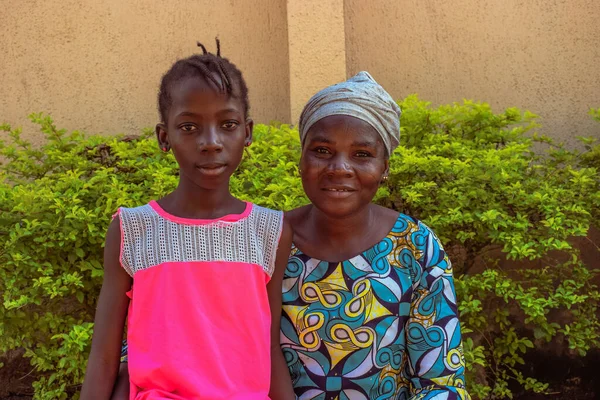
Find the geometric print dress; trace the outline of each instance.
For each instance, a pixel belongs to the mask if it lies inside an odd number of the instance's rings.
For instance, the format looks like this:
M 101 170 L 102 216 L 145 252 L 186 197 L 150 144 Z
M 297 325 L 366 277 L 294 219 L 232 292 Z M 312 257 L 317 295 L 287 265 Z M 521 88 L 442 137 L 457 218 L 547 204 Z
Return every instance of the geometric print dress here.
M 300 399 L 328 400 L 397 399 L 407 400 L 470 399 L 465 389 L 464 362 L 451 264 L 438 239 L 428 227 L 416 219 L 400 214 L 391 232 L 373 247 L 346 261 L 333 263 L 312 258 L 293 246 L 283 281 L 283 310 L 281 324 L 281 346 L 290 371 L 296 395 Z

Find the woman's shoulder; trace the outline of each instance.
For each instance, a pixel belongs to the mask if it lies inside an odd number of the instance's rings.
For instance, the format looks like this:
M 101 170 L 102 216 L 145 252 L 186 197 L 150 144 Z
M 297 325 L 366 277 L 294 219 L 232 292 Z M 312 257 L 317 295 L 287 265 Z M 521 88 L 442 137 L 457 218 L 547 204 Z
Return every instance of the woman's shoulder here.
M 426 246 L 432 242 L 439 242 L 439 240 L 431 228 L 418 218 L 381 206 L 379 211 L 381 216 L 380 219 L 382 223 L 392 220 L 396 221 L 392 230 L 393 233 L 405 233 L 408 235 L 416 235 L 422 237 L 421 241 L 415 238 L 419 245 L 418 247 Z
M 396 241 L 397 245 L 409 248 L 413 251 L 416 259 L 419 259 L 425 268 L 438 265 L 448 262 L 442 243 L 438 237 L 430 227 L 420 220 L 411 216 L 401 213 L 397 213 L 397 220 L 390 234 L 390 236 L 403 239 Z
M 312 206 L 310 204 L 288 211 L 284 212 L 285 218 L 288 222 L 292 224 L 292 226 L 297 225 L 298 222 L 306 218 L 307 215 L 309 211 Z
M 377 205 L 375 205 L 379 221 L 383 222 L 394 221 L 407 217 L 403 214 L 395 210 L 381 206 Z

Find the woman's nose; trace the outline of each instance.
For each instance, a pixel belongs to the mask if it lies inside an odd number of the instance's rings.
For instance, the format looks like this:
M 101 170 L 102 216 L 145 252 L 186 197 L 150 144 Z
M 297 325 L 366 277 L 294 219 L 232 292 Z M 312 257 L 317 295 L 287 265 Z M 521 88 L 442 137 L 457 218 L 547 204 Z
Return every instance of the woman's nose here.
M 331 158 L 328 167 L 328 173 L 332 175 L 339 175 L 351 177 L 355 173 L 351 165 L 345 156 L 341 155 L 337 155 Z

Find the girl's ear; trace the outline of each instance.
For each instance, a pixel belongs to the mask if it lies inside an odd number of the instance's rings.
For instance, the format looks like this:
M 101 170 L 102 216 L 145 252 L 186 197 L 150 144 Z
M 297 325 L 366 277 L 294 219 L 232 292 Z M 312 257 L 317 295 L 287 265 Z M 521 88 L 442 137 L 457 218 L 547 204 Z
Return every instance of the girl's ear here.
M 252 138 L 254 123 L 252 119 L 248 118 L 247 118 L 245 122 L 245 145 L 248 146 L 252 143 Z
M 157 139 L 160 149 L 164 151 L 168 151 L 170 148 L 170 146 L 168 142 L 168 137 L 165 124 L 161 123 L 158 123 L 160 124 L 157 124 L 155 130 Z

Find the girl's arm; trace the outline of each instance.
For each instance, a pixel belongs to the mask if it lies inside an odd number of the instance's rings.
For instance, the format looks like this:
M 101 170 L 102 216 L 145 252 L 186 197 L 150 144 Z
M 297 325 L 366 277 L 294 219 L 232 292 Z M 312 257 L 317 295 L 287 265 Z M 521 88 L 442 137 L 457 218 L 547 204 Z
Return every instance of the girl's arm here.
M 104 274 L 103 283 L 98 302 L 95 319 L 93 339 L 85 378 L 81 394 L 81 400 L 100 399 L 110 399 L 118 370 L 121 345 L 129 299 L 126 293 L 131 289 L 132 279 L 120 265 L 120 248 L 121 236 L 119 218 L 115 217 L 108 228 L 104 253 Z
M 115 385 L 112 395 L 111 400 L 128 400 L 129 398 L 130 386 L 128 370 L 128 362 L 121 362 L 119 368 L 118 376 Z
M 280 345 L 280 324 L 282 305 L 282 282 L 287 263 L 290 253 L 292 241 L 292 230 L 286 220 L 283 221 L 283 229 L 276 256 L 275 269 L 270 281 L 267 286 L 272 319 L 271 326 L 271 384 L 269 396 L 272 400 L 282 400 L 295 399 L 295 397 L 288 368 L 283 355 Z

